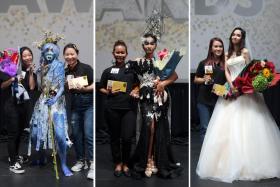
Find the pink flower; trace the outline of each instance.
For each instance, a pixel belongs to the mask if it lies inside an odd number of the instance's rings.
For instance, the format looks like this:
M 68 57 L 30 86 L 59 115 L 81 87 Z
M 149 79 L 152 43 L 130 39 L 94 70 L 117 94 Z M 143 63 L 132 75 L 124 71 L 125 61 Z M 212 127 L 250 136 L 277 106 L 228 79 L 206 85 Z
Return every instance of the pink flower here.
M 166 48 L 164 49 L 163 50 L 158 52 L 158 56 L 160 59 L 161 61 L 166 55 L 167 57 L 168 51 Z

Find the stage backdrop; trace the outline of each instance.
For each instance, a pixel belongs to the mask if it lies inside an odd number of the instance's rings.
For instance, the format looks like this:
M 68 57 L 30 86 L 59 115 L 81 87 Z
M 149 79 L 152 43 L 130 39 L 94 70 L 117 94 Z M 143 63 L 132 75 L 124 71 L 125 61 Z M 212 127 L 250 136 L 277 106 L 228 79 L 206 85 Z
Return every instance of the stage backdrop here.
M 125 41 L 128 46 L 128 51 L 129 55 L 127 59 L 134 59 L 137 57 L 141 57 L 144 55 L 140 39 L 146 27 L 145 20 L 151 13 L 154 8 L 159 10 L 161 9 L 164 15 L 168 16 L 168 18 L 164 19 L 165 27 L 165 31 L 159 44 L 157 50 L 160 50 L 164 48 L 172 49 L 185 47 L 188 53 L 188 0 L 98 0 L 96 3 L 96 79 L 99 80 L 104 69 L 110 66 L 113 58 L 112 53 L 112 48 L 115 41 L 120 39 Z M 179 76 L 178 82 L 187 82 L 188 76 L 188 54 L 186 54 L 181 61 L 176 70 Z
M 0 0 L 0 50 L 7 48 L 15 48 L 18 46 L 30 46 L 34 54 L 34 61 L 37 65 L 40 54 L 40 52 L 33 44 L 34 42 L 43 39 L 43 30 L 47 30 L 64 35 L 65 39 L 58 43 L 61 49 L 60 59 L 63 60 L 62 53 L 64 45 L 70 42 L 76 43 L 80 51 L 80 60 L 85 63 L 92 65 L 93 61 L 93 0 L 18 0 Z
M 191 0 L 191 72 L 195 71 L 199 62 L 206 58 L 209 42 L 212 37 L 219 37 L 224 41 L 226 52 L 228 48 L 229 37 L 234 27 L 240 26 L 246 30 L 250 45 L 249 49 L 250 49 L 254 58 L 266 58 L 276 63 L 277 69 L 280 69 L 280 58 L 279 54 L 280 38 L 280 24 L 279 20 L 280 14 L 280 5 L 279 0 Z

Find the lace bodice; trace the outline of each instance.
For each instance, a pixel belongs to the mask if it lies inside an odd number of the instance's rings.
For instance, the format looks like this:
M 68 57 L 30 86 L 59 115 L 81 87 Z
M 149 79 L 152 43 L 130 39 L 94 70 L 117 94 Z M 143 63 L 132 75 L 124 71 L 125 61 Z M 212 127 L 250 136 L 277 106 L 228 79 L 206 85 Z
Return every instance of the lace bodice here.
M 239 56 L 231 58 L 226 61 L 227 65 L 228 68 L 230 72 L 232 81 L 236 79 L 236 78 L 240 73 L 246 65 L 245 60 L 243 56 Z

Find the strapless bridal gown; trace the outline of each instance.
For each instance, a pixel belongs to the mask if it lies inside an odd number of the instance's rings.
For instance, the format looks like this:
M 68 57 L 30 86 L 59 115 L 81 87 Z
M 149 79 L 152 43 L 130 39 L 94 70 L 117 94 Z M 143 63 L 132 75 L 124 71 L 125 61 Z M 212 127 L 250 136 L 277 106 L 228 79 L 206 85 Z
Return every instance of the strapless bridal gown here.
M 280 178 L 280 133 L 276 123 L 265 103 L 262 93 L 249 94 L 245 94 L 234 100 L 226 100 L 220 97 L 217 102 L 210 121 L 208 127 L 202 147 L 196 171 L 200 178 L 205 179 L 209 179 L 226 182 L 231 182 L 235 180 L 256 180 L 276 177 Z M 241 56 L 230 59 L 226 62 L 233 81 L 245 66 L 245 59 Z

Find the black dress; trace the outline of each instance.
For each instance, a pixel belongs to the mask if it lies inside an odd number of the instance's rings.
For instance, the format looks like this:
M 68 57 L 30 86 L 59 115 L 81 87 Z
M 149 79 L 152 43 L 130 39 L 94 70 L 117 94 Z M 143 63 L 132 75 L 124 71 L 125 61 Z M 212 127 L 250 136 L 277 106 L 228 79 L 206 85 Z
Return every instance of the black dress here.
M 148 151 L 150 140 L 151 130 L 150 126 L 153 120 L 155 125 L 153 145 L 153 153 L 155 164 L 158 169 L 158 176 L 165 178 L 173 178 L 178 176 L 182 173 L 182 168 L 175 163 L 171 148 L 171 138 L 169 128 L 169 124 L 167 115 L 169 104 L 169 99 L 160 106 L 157 102 L 154 102 L 154 81 L 156 77 L 155 71 L 152 60 L 138 61 L 129 61 L 126 66 L 128 71 L 132 71 L 137 74 L 140 81 L 140 107 L 142 119 L 142 122 L 140 135 L 136 149 L 131 161 L 130 166 L 132 172 L 132 176 L 136 178 L 142 178 L 145 174 L 145 170 L 147 165 L 148 157 Z

